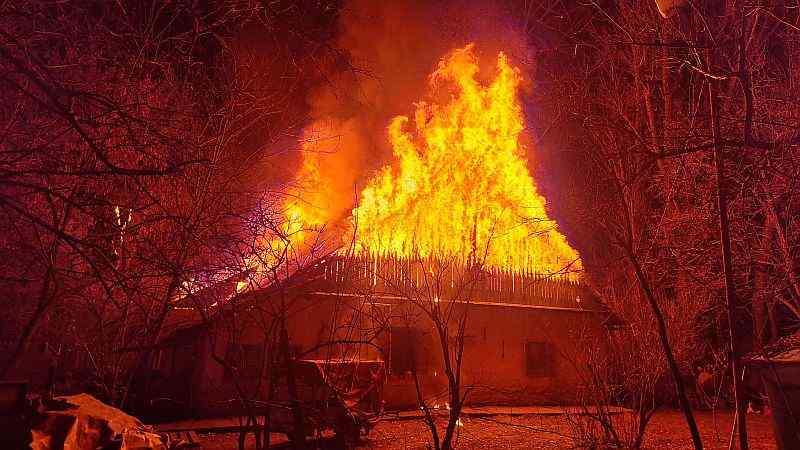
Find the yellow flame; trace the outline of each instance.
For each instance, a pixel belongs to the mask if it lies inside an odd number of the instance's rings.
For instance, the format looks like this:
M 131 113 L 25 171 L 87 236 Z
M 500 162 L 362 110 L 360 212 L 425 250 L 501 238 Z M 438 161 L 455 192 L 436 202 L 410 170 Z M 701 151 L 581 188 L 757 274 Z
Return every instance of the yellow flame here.
M 303 230 L 314 230 L 326 224 L 332 217 L 330 204 L 336 197 L 340 195 L 322 173 L 321 166 L 332 161 L 325 157 L 336 153 L 335 142 L 335 137 L 326 139 L 317 135 L 321 132 L 316 131 L 317 124 L 304 131 L 302 146 L 302 163 L 295 177 L 295 183 L 288 195 L 285 204 L 285 213 L 286 217 L 285 230 L 288 234 L 292 235 Z
M 254 269 L 258 272 L 264 271 L 281 262 L 285 252 L 302 252 L 306 243 L 314 241 L 314 236 L 341 213 L 343 207 L 339 205 L 339 212 L 330 204 L 340 204 L 342 195 L 320 168 L 329 165 L 338 166 L 342 163 L 329 156 L 336 154 L 337 146 L 336 137 L 325 138 L 316 128 L 324 128 L 316 123 L 304 131 L 302 142 L 301 164 L 294 176 L 293 184 L 287 188 L 286 195 L 280 205 L 282 221 L 276 228 L 259 237 L 255 245 L 255 252 L 246 259 L 245 264 L 248 269 Z
M 478 81 L 479 68 L 472 44 L 445 55 L 430 78 L 431 94 L 450 97 L 444 102 L 419 102 L 413 117 L 401 116 L 395 117 L 387 128 L 397 165 L 384 167 L 367 185 L 353 214 L 357 249 L 373 253 L 403 257 L 453 257 L 484 262 L 487 266 L 554 274 L 570 264 L 573 270 L 580 267 L 579 257 L 546 214 L 544 198 L 538 194 L 533 180 L 527 169 L 524 147 L 519 143 L 525 122 L 518 94 L 521 77 L 519 70 L 511 66 L 503 53 L 498 54 L 495 78 L 486 85 Z

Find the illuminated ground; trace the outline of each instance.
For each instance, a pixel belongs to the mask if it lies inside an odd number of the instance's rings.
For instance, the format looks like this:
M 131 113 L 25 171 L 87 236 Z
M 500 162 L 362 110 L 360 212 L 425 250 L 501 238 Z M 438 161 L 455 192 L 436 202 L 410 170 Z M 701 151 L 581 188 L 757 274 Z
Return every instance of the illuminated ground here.
M 572 438 L 577 432 L 577 427 L 563 416 L 501 416 L 465 419 L 459 435 L 457 449 L 560 449 L 585 448 Z M 429 436 L 426 428 L 421 422 L 412 420 L 389 420 L 380 422 L 360 449 L 428 449 Z M 691 443 L 682 415 L 676 411 L 664 411 L 656 414 L 649 429 L 644 449 L 692 449 Z M 727 449 L 732 415 L 729 411 L 714 414 L 707 411 L 697 412 L 697 420 L 707 449 Z M 747 416 L 751 448 L 757 450 L 775 449 L 769 416 L 752 414 Z M 215 450 L 236 448 L 236 438 L 232 435 L 202 436 L 204 448 Z M 288 448 L 284 442 L 274 448 Z M 247 448 L 254 448 L 251 441 Z

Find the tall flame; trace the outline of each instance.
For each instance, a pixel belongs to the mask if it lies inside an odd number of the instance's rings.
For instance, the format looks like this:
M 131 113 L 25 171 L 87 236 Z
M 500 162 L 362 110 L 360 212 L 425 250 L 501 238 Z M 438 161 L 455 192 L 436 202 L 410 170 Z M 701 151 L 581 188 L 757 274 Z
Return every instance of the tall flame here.
M 544 198 L 539 195 L 526 165 L 525 148 L 519 143 L 524 121 L 518 93 L 521 77 L 519 70 L 511 66 L 503 53 L 498 54 L 495 78 L 490 83 L 482 84 L 478 79 L 479 68 L 472 44 L 445 55 L 430 78 L 431 96 L 450 97 L 445 103 L 423 102 L 417 103 L 413 120 L 406 116 L 395 117 L 387 128 L 397 165 L 383 167 L 361 193 L 360 203 L 353 211 L 356 245 L 358 250 L 401 257 L 452 257 L 482 261 L 486 266 L 542 273 L 555 273 L 580 267 L 579 257 L 546 214 Z

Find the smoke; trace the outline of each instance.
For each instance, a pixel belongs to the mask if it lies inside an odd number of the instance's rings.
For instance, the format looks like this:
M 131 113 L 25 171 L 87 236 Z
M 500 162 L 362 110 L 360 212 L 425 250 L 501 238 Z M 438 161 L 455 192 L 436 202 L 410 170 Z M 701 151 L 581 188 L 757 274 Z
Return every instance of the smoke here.
M 339 223 L 348 216 L 357 202 L 357 195 L 376 170 L 391 161 L 391 151 L 387 136 L 387 127 L 394 116 L 413 113 L 414 103 L 423 99 L 427 90 L 428 78 L 435 68 L 438 60 L 450 50 L 474 41 L 479 55 L 493 63 L 482 65 L 492 69 L 499 50 L 505 51 L 517 65 L 530 66 L 530 53 L 525 42 L 501 7 L 493 2 L 456 2 L 350 0 L 343 5 L 338 22 L 338 35 L 335 45 L 345 53 L 343 58 L 328 65 L 323 82 L 311 89 L 307 99 L 312 120 L 302 135 L 302 163 L 296 175 L 298 192 L 295 198 L 303 202 L 301 219 L 308 224 L 321 226 Z

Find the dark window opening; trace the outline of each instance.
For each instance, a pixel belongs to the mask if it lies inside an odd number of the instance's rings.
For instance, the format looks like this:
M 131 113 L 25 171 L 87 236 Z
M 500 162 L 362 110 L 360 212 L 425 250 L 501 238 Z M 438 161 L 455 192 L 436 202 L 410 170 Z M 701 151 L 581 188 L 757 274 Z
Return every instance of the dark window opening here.
M 554 362 L 552 345 L 545 342 L 528 342 L 525 344 L 526 374 L 530 377 L 549 377 L 553 375 L 553 368 Z
M 401 375 L 414 371 L 414 370 L 421 371 L 426 368 L 426 364 L 424 340 L 424 335 L 420 330 L 406 327 L 394 327 L 389 331 L 391 332 L 390 341 L 391 362 L 390 369 L 392 374 Z
M 260 377 L 261 368 L 261 346 L 256 344 L 232 344 L 228 344 L 225 360 L 229 367 L 235 369 L 237 374 L 242 377 L 247 379 Z

